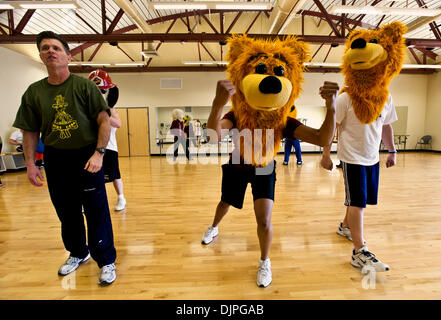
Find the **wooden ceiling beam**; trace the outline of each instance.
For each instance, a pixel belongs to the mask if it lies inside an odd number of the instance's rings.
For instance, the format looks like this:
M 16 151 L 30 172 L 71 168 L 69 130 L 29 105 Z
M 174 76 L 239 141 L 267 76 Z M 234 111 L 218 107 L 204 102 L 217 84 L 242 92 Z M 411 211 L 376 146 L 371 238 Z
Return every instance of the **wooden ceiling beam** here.
M 134 43 L 144 41 L 179 42 L 217 42 L 226 40 L 232 34 L 227 34 L 195 33 L 191 34 L 187 33 L 172 33 L 168 34 L 160 33 L 130 34 L 118 34 L 114 33 L 105 35 L 95 34 L 60 34 L 68 42 L 91 42 L 98 43 L 114 41 L 121 42 Z M 0 35 L 0 44 L 14 44 L 35 43 L 37 35 L 20 34 L 18 35 Z M 342 37 L 335 36 L 315 35 L 304 35 L 302 38 L 303 41 L 313 43 L 322 43 L 329 44 L 333 43 L 344 44 L 346 39 Z M 441 40 L 435 39 L 426 39 L 406 38 L 406 46 L 425 47 L 441 47 Z M 262 34 L 247 34 L 252 38 L 269 39 L 273 40 L 277 38 L 283 39 L 286 35 Z

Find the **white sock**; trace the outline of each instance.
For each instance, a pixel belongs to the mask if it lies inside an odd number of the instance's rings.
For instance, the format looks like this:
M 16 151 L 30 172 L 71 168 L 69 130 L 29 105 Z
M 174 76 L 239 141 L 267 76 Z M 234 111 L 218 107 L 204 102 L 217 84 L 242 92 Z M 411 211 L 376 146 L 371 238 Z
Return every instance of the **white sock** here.
M 125 199 L 123 194 L 119 194 L 121 195 L 118 195 L 118 199 Z

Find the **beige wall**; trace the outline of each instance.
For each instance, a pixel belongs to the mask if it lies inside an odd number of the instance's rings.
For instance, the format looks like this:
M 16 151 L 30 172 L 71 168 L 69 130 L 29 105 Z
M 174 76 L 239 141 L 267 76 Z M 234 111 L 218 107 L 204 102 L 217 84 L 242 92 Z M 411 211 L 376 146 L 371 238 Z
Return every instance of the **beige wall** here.
M 436 73 L 438 74 L 430 75 L 428 78 L 429 83 L 427 93 L 426 121 L 424 135 L 432 135 L 433 139 L 432 144 L 432 148 L 435 150 L 441 150 L 441 109 L 441 72 Z
M 3 143 L 3 147 L 2 152 L 15 151 L 12 145 L 8 143 L 10 134 L 13 132 L 12 126 L 17 111 L 20 104 L 22 95 L 30 84 L 46 76 L 46 70 L 43 64 L 36 62 L 25 56 L 0 46 L 0 98 L 0 133 Z
M 217 81 L 226 77 L 225 73 L 208 72 L 180 73 L 116 73 L 111 75 L 112 79 L 120 89 L 120 96 L 117 106 L 122 107 L 207 107 L 211 105 L 215 90 Z M 427 133 L 436 136 L 436 132 L 440 132 L 437 122 L 441 113 L 440 101 L 441 73 L 434 75 L 399 75 L 392 81 L 390 88 L 396 106 L 407 106 L 409 111 L 408 118 L 408 133 L 410 137 L 408 147 L 413 148 L 418 138 Z M 0 111 L 0 133 L 6 146 L 9 147 L 6 142 L 10 132 L 12 123 L 19 105 L 21 96 L 29 84 L 46 76 L 45 67 L 22 55 L 0 47 L 0 52 L 2 59 L 0 59 L 0 91 L 2 98 L 2 107 Z M 335 81 L 343 85 L 343 75 L 331 73 L 327 74 L 307 73 L 303 85 L 303 91 L 296 104 L 299 109 L 299 117 L 308 117 L 308 125 L 317 127 L 320 121 L 310 118 L 314 114 L 320 115 L 322 113 L 309 108 L 323 107 L 323 101 L 317 93 L 324 80 Z M 183 90 L 160 90 L 160 78 L 183 78 Z M 434 149 L 441 150 L 440 138 L 434 137 Z M 154 134 L 157 129 L 151 127 L 150 132 Z M 153 120 L 158 115 L 150 115 Z

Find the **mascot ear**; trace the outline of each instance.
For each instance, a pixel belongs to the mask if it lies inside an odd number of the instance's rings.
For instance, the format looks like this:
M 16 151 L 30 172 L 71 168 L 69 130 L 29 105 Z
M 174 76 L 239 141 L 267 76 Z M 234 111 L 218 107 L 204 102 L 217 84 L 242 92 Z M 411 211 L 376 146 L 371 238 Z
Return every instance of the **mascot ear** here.
M 310 58 L 309 54 L 310 54 L 308 45 L 303 41 L 294 36 L 290 37 L 288 37 L 281 41 L 281 45 L 285 47 L 290 47 L 295 55 L 296 55 L 301 65 L 305 62 Z
M 248 38 L 245 34 L 243 35 L 234 35 L 228 39 L 229 48 L 227 56 L 227 61 L 231 62 L 235 61 L 244 50 L 252 44 L 254 40 L 252 38 Z
M 380 31 L 384 36 L 388 37 L 393 41 L 391 42 L 396 43 L 400 41 L 407 30 L 407 27 L 403 24 L 400 22 L 396 21 L 381 27 Z
M 109 92 L 107 98 L 107 103 L 110 108 L 113 108 L 117 102 L 119 97 L 119 91 L 118 87 L 115 86 L 115 87 L 109 89 Z

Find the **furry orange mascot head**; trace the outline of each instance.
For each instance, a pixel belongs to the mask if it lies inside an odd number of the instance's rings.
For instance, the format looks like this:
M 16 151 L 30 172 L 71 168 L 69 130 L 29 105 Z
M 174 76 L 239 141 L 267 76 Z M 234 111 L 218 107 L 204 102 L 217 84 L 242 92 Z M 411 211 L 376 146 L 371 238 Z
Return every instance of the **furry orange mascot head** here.
M 304 69 L 303 64 L 310 54 L 307 45 L 293 36 L 281 40 L 269 41 L 249 38 L 245 35 L 235 35 L 229 39 L 229 50 L 227 55 L 228 65 L 227 71 L 230 81 L 236 86 L 236 93 L 232 98 L 232 103 L 237 129 L 241 131 L 247 129 L 251 131 L 251 138 L 244 137 L 245 142 L 241 146 L 241 155 L 246 163 L 250 163 L 256 166 L 263 166 L 274 158 L 280 147 L 280 141 L 282 137 L 282 131 L 286 123 L 288 115 L 295 99 L 300 95 L 303 78 L 302 74 Z M 274 142 L 271 147 L 266 144 L 266 129 L 274 129 Z M 244 151 L 244 146 L 250 146 L 252 150 L 262 150 L 261 154 L 257 152 L 248 153 Z M 255 138 L 255 129 L 262 129 L 262 139 Z
M 406 45 L 403 36 L 406 32 L 406 28 L 401 22 L 393 22 L 384 26 L 378 30 L 356 30 L 350 34 L 346 42 L 346 47 L 343 59 L 343 65 L 342 72 L 345 78 L 345 86 L 342 91 L 346 91 L 352 100 L 354 111 L 357 117 L 362 123 L 369 124 L 376 120 L 381 113 L 389 95 L 388 86 L 392 78 L 400 72 L 404 58 Z

